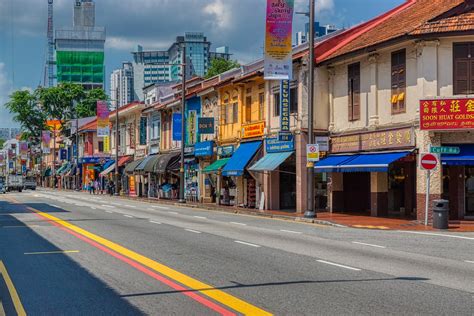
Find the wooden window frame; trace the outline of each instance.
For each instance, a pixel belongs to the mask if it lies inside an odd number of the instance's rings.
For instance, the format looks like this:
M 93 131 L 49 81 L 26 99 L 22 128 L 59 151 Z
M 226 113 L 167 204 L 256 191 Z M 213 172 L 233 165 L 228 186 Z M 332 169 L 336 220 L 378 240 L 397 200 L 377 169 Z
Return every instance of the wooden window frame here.
M 406 49 L 402 49 L 391 53 L 391 97 L 390 101 L 391 105 L 391 114 L 397 114 L 406 113 Z M 397 59 L 395 64 L 394 61 L 395 59 Z M 399 58 L 403 56 L 402 60 Z
M 259 119 L 260 121 L 264 120 L 265 116 L 265 112 L 264 114 L 265 108 L 265 94 L 264 92 L 260 92 L 258 97 L 259 107 Z
M 252 121 L 252 105 L 253 99 L 251 95 L 247 95 L 245 99 L 245 122 L 249 123 L 250 122 Z
M 453 44 L 453 94 L 465 96 L 466 95 L 474 94 L 474 42 L 457 42 Z M 468 54 L 467 58 L 456 57 L 456 48 L 467 44 Z M 463 62 L 467 63 L 466 76 L 465 78 L 460 78 L 458 71 L 458 62 Z M 466 81 L 466 90 L 462 90 L 458 82 L 462 80 Z
M 348 121 L 352 122 L 360 120 L 361 115 L 360 114 L 361 103 L 360 92 L 360 87 L 361 77 L 360 70 L 361 66 L 359 62 L 351 64 L 347 67 L 348 71 Z

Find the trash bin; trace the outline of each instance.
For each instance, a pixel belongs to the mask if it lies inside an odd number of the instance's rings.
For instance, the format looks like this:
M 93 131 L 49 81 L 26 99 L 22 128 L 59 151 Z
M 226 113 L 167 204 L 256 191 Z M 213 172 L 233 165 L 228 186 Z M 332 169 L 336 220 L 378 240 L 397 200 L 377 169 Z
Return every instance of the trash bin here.
M 447 200 L 437 200 L 433 201 L 434 205 L 433 210 L 433 228 L 440 229 L 448 229 L 449 225 L 449 201 Z

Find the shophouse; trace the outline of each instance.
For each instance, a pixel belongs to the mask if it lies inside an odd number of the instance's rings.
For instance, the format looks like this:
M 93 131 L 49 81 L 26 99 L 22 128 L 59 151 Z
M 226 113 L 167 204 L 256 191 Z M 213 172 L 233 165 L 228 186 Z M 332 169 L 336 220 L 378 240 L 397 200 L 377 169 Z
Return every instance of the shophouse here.
M 468 96 L 474 94 L 474 80 L 470 79 L 474 71 L 474 41 L 473 6 L 472 1 L 417 0 L 409 1 L 371 21 L 347 31 L 348 37 L 324 51 L 317 54 L 318 74 L 326 73 L 329 98 L 329 130 L 331 134 L 330 156 L 316 164 L 316 172 L 329 174 L 329 207 L 331 211 L 366 213 L 375 216 L 402 216 L 424 220 L 426 187 L 426 171 L 420 169 L 416 162 L 420 153 L 429 151 L 431 146 L 447 146 L 460 148 L 460 153 L 440 156 L 442 165 L 433 171 L 430 199 L 448 198 L 451 202 L 450 215 L 452 219 L 460 219 L 474 215 L 474 188 L 473 184 L 474 139 L 471 132 L 472 126 L 473 99 Z

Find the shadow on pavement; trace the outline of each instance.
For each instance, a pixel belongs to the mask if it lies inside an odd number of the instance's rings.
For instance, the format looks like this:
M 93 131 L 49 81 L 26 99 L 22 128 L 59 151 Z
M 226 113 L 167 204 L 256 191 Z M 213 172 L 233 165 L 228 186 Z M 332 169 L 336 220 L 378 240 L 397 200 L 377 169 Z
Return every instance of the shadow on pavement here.
M 65 254 L 43 255 L 26 255 L 24 253 L 60 251 L 65 249 L 60 249 L 15 218 L 12 214 L 31 213 L 22 205 L 1 201 L 0 206 L 0 259 L 4 264 L 20 298 L 22 304 L 28 314 L 39 315 L 65 315 L 69 314 L 78 315 L 138 315 L 142 314 L 139 310 L 107 285 Z M 0 296 L 4 302 L 4 306 L 6 315 L 15 315 L 14 306 L 4 279 L 0 275 Z M 52 213 L 58 210 L 43 204 L 30 205 Z M 15 229 L 5 229 L 6 225 L 17 228 Z

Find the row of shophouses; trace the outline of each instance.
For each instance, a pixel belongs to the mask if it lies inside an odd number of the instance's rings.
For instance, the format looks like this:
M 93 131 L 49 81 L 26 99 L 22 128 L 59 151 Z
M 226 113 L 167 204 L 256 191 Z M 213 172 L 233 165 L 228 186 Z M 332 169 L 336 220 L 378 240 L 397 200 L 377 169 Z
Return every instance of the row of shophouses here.
M 279 141 L 277 136 L 280 129 L 280 81 L 264 80 L 262 60 L 238 68 L 209 79 L 193 78 L 187 82 L 185 114 L 186 118 L 185 145 L 185 197 L 189 201 L 262 209 L 304 212 L 307 207 L 307 174 L 306 143 L 320 143 L 321 161 L 315 165 L 315 206 L 319 211 L 368 213 L 374 216 L 399 216 L 424 220 L 426 188 L 426 172 L 418 166 L 419 153 L 428 151 L 430 146 L 450 145 L 460 147 L 458 155 L 441 155 L 441 164 L 432 174 L 430 200 L 446 198 L 451 202 L 450 215 L 453 220 L 474 217 L 474 136 L 472 127 L 454 131 L 431 131 L 420 128 L 420 102 L 425 99 L 437 100 L 453 116 L 459 109 L 459 100 L 474 94 L 474 16 L 472 1 L 417 0 L 410 1 L 368 22 L 318 40 L 316 46 L 314 124 L 316 139 L 308 141 L 307 65 L 308 46 L 294 48 L 290 106 L 291 141 Z M 119 168 L 122 181 L 122 194 L 147 197 L 173 199 L 178 197 L 179 186 L 181 89 L 179 85 L 152 85 L 144 88 L 145 102 L 129 104 L 119 109 L 119 132 L 116 134 L 116 112 L 110 114 L 112 129 L 109 145 L 96 137 L 96 123 L 90 122 L 81 127 L 83 179 L 112 176 L 116 165 L 112 161 L 100 169 L 95 166 L 104 162 L 103 157 L 115 158 L 115 138 L 119 138 Z M 421 111 L 433 111 L 433 102 Z M 100 152 L 109 147 L 109 152 Z

